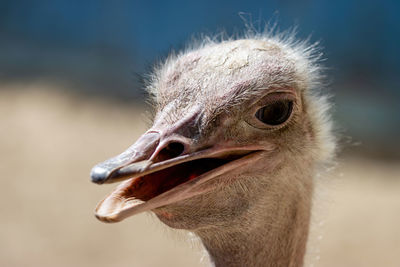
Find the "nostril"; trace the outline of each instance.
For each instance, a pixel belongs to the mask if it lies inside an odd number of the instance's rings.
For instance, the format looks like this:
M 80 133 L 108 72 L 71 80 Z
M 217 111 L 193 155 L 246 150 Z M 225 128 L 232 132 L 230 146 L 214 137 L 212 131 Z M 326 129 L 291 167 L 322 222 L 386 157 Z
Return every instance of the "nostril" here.
M 157 163 L 158 162 L 174 158 L 180 155 L 184 152 L 185 147 L 184 144 L 183 144 L 179 142 L 172 142 L 170 143 L 160 151 L 159 151 L 157 155 L 154 159 Z
M 167 150 L 166 151 L 170 157 L 171 158 L 177 157 L 178 156 L 182 154 L 184 150 L 184 145 L 182 143 L 176 142 L 171 142 L 173 143 L 169 143 L 167 147 L 163 150 Z

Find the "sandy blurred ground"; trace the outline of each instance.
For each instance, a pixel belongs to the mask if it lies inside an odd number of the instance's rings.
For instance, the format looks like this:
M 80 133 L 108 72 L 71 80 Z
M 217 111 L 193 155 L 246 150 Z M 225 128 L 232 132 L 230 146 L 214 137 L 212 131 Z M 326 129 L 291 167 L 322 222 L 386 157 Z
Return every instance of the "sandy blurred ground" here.
M 207 262 L 195 240 L 187 233 L 168 230 L 149 214 L 138 215 L 118 224 L 108 225 L 98 222 L 93 215 L 95 205 L 113 186 L 98 186 L 89 182 L 89 171 L 94 164 L 125 150 L 145 129 L 142 107 L 105 100 L 68 94 L 61 86 L 38 84 L 29 85 L 0 85 L 0 171 L 2 176 L 0 180 L 0 266 L 205 266 Z M 325 187 L 323 183 L 317 197 L 315 226 L 312 230 L 312 245 L 310 250 L 308 266 L 400 266 L 400 164 L 357 158 L 342 158 L 337 170 L 330 174 Z

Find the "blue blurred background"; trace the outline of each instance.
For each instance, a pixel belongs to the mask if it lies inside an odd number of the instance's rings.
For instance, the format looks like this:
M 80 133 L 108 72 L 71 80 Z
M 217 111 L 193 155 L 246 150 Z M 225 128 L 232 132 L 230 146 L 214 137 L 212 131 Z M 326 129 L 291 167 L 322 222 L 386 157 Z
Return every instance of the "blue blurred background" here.
M 179 50 L 193 37 L 204 33 L 212 35 L 225 31 L 229 35 L 245 32 L 245 23 L 252 23 L 256 29 L 262 29 L 266 22 L 277 22 L 281 31 L 297 25 L 299 38 L 311 37 L 311 42 L 320 41 L 323 48 L 330 92 L 335 103 L 334 117 L 341 137 L 342 154 L 338 158 L 337 169 L 320 173 L 317 182 L 311 234 L 311 250 L 307 252 L 311 260 L 304 266 L 398 267 L 400 246 L 400 88 L 400 52 L 400 0 L 341 0 L 151 1 L 8 0 L 0 0 L 0 184 L 1 219 L 0 224 L 0 266 L 23 266 L 58 267 L 81 266 L 93 267 L 158 266 L 208 266 L 205 254 L 189 247 L 196 247 L 193 236 L 175 236 L 146 214 L 135 216 L 125 222 L 111 226 L 99 223 L 91 214 L 96 203 L 112 190 L 109 186 L 96 186 L 89 182 L 90 167 L 128 148 L 147 128 L 142 116 L 145 96 L 139 77 L 150 70 L 153 64 L 166 56 L 172 49 Z
M 306 38 L 311 34 L 311 41 L 321 41 L 326 59 L 325 63 L 335 104 L 335 117 L 341 133 L 345 151 L 355 152 L 386 159 L 400 157 L 400 143 L 397 139 L 400 135 L 400 83 L 398 77 L 400 73 L 400 55 L 398 47 L 400 43 L 400 1 L 339 0 L 333 1 L 298 0 L 270 1 L 253 0 L 241 1 L 88 1 L 54 0 L 28 1 L 2 0 L 0 6 L 0 84 L 12 82 L 50 81 L 63 83 L 86 98 L 105 96 L 130 101 L 142 101 L 144 93 L 138 76 L 146 73 L 154 62 L 166 56 L 170 50 L 182 48 L 194 35 L 202 33 L 214 34 L 224 30 L 228 35 L 243 32 L 246 26 L 241 16 L 261 30 L 267 21 L 277 22 L 281 31 L 297 25 L 299 38 Z

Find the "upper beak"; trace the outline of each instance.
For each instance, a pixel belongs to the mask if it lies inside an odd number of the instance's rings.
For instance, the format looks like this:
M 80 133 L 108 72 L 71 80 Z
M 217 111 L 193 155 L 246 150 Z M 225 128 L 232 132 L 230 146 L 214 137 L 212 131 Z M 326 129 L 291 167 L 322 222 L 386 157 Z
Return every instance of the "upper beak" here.
M 134 176 L 137 173 L 143 172 L 145 168 L 151 165 L 150 157 L 154 152 L 160 141 L 159 133 L 155 132 L 148 132 L 139 138 L 135 144 L 119 155 L 96 165 L 92 169 L 90 174 L 92 182 L 100 184 L 117 182 L 122 180 L 125 178 Z M 132 165 L 129 172 L 122 171 L 122 168 L 130 164 Z

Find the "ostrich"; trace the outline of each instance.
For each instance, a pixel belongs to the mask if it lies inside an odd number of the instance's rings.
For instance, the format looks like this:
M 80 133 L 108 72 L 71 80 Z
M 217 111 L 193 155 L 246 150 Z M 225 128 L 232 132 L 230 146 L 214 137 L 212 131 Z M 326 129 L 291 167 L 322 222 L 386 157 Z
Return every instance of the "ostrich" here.
M 91 173 L 92 181 L 99 184 L 124 181 L 97 205 L 95 212 L 97 218 L 104 222 L 117 222 L 140 212 L 151 211 L 164 223 L 172 228 L 189 230 L 199 237 L 215 266 L 302 266 L 309 228 L 313 188 L 313 178 L 321 164 L 331 160 L 335 146 L 328 114 L 329 105 L 326 97 L 319 93 L 321 74 L 316 46 L 294 40 L 294 37 L 262 33 L 246 35 L 242 38 L 216 41 L 209 39 L 180 53 L 171 55 L 165 61 L 154 69 L 146 87 L 151 96 L 155 111 L 151 127 L 134 144 L 121 154 L 95 166 Z

